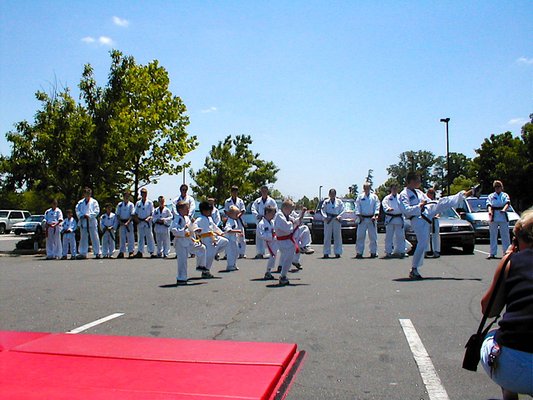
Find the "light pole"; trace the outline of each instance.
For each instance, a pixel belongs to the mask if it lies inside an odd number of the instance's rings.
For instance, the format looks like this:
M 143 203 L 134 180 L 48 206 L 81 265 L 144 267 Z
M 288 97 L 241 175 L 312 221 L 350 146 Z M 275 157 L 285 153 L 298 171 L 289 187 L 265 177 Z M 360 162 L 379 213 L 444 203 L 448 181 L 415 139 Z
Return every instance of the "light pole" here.
M 321 199 L 321 195 L 322 187 L 324 186 L 320 185 L 319 188 L 319 196 L 318 200 L 320 201 Z
M 451 186 L 450 177 L 450 167 L 449 146 L 449 133 L 448 126 L 450 119 L 451 118 L 443 118 L 439 120 L 445 124 L 446 138 L 446 149 L 447 169 L 447 194 L 449 197 L 450 193 L 450 184 Z

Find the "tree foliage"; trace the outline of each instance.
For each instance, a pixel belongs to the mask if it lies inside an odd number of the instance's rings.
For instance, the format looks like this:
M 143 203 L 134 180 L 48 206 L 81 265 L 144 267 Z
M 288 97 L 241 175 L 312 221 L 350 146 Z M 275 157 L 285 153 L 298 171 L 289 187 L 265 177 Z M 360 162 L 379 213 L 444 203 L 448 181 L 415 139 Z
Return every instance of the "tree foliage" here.
M 234 185 L 239 186 L 239 196 L 246 202 L 252 201 L 255 193 L 260 186 L 273 183 L 277 180 L 276 175 L 279 170 L 273 162 L 261 160 L 259 153 L 254 153 L 250 148 L 252 141 L 251 137 L 247 135 L 237 135 L 234 139 L 230 135 L 212 147 L 208 156 L 205 160 L 204 167 L 195 172 L 191 170 L 190 174 L 195 183 L 190 186 L 200 200 L 213 196 L 217 204 L 222 204 L 225 199 L 229 197 L 230 188 Z
M 450 172 L 449 170 L 450 186 L 455 180 L 455 179 L 461 176 L 465 178 L 474 179 L 472 168 L 472 160 L 462 153 L 450 152 L 449 156 L 450 160 Z M 448 182 L 447 160 L 445 156 L 440 156 L 435 158 L 435 163 L 433 167 L 431 179 L 433 183 L 433 186 L 439 189 L 443 189 L 447 188 Z M 450 187 L 451 192 L 453 192 Z
M 388 174 L 402 185 L 404 185 L 406 176 L 408 172 L 416 172 L 420 174 L 422 187 L 425 188 L 429 187 L 432 182 L 432 176 L 431 174 L 432 168 L 435 162 L 435 157 L 433 153 L 429 151 L 419 150 L 421 151 L 407 151 L 400 154 L 399 157 L 400 161 L 396 164 L 390 165 L 387 169 Z

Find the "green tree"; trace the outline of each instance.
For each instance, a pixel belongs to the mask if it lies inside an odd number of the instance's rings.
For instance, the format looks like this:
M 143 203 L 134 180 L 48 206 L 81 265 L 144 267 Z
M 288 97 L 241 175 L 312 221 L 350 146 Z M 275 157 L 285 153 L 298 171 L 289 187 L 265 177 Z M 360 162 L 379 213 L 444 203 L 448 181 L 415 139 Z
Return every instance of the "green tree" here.
M 354 183 L 355 184 L 351 185 L 348 189 L 348 193 L 343 197 L 347 198 L 351 198 L 353 199 L 357 197 L 358 193 L 358 185 Z
M 462 190 L 466 190 L 476 185 L 477 184 L 475 179 L 466 177 L 462 175 L 456 177 L 450 187 L 450 194 L 452 195 L 457 193 L 461 191 Z
M 389 176 L 393 178 L 403 185 L 408 172 L 416 172 L 420 174 L 421 178 L 421 187 L 426 188 L 430 186 L 432 182 L 432 168 L 435 162 L 435 157 L 433 153 L 429 151 L 419 150 L 421 151 L 408 151 L 404 152 L 399 155 L 400 161 L 396 164 L 390 165 L 387 169 Z
M 205 160 L 204 167 L 195 172 L 191 170 L 190 174 L 195 183 L 191 184 L 191 188 L 199 199 L 213 197 L 217 204 L 221 204 L 229 195 L 231 186 L 235 185 L 239 187 L 239 195 L 246 203 L 254 200 L 254 194 L 259 187 L 266 184 L 273 183 L 277 180 L 276 175 L 279 170 L 273 162 L 261 160 L 259 153 L 254 153 L 250 148 L 252 141 L 251 137 L 247 135 L 238 135 L 233 139 L 230 134 L 224 140 L 213 146 Z
M 472 167 L 471 169 L 472 160 L 462 153 L 450 152 L 450 183 L 454 182 L 455 179 L 461 176 L 469 178 L 475 178 L 472 175 Z M 445 156 L 440 156 L 435 159 L 435 164 L 433 168 L 431 180 L 432 180 L 435 187 L 439 189 L 443 189 L 447 188 L 448 183 L 447 164 L 447 160 Z
M 393 183 L 397 184 L 399 193 L 402 189 L 402 185 L 400 185 L 398 181 L 394 178 L 388 178 L 385 182 L 376 189 L 375 192 L 381 200 L 387 195 L 390 193 L 390 188 Z
M 373 186 L 373 170 L 369 168 L 367 176 L 365 179 L 366 182 L 370 183 L 371 187 Z

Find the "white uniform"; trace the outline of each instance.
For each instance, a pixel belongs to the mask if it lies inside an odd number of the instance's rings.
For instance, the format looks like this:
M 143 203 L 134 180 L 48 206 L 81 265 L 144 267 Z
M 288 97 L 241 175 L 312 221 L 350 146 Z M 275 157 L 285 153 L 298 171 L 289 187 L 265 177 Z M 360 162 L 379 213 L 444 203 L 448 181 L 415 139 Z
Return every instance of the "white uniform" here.
M 174 219 L 171 226 L 171 231 L 175 237 L 174 244 L 176 252 L 177 262 L 177 280 L 182 281 L 186 281 L 188 277 L 187 268 L 188 254 L 191 253 L 196 255 L 196 267 L 205 267 L 206 263 L 206 247 L 198 240 L 194 239 L 195 234 L 196 224 L 191 221 L 188 215 L 182 216 L 178 214 Z
M 422 200 L 431 201 L 423 192 L 418 189 L 411 190 L 413 189 L 404 188 L 400 194 L 400 205 L 405 216 L 410 222 L 412 228 L 415 233 L 417 240 L 417 246 L 412 259 L 412 269 L 416 270 L 423 265 L 424 255 L 428 244 L 431 220 L 426 215 L 422 215 L 420 206 L 419 205 Z
M 266 207 L 269 206 L 273 207 L 277 211 L 277 206 L 276 201 L 269 196 L 267 196 L 265 200 L 261 197 L 257 198 L 252 204 L 251 209 L 252 214 L 256 217 L 257 223 L 258 223 L 263 219 Z M 265 242 L 261 237 L 259 232 L 256 228 L 256 253 L 259 255 L 265 255 Z
M 193 197 L 189 195 L 186 195 L 186 197 L 182 197 L 181 194 L 178 198 L 173 201 L 173 210 L 172 210 L 175 216 L 180 215 L 177 211 L 177 206 L 178 202 L 182 201 L 186 202 L 189 206 L 189 211 L 188 215 L 191 219 L 192 218 L 195 211 L 196 205 L 196 203 Z
M 154 210 L 153 215 L 154 231 L 155 231 L 157 246 L 157 255 L 160 257 L 168 257 L 170 250 L 170 227 L 172 223 L 173 217 L 172 212 L 169 208 L 165 207 L 162 208 L 158 207 Z
M 221 222 L 220 212 L 216 206 L 214 206 L 213 209 L 211 217 L 213 221 L 215 224 L 216 225 L 220 227 L 222 220 Z
M 278 211 L 274 219 L 274 229 L 276 233 L 277 241 L 280 254 L 280 263 L 282 268 L 281 275 L 282 277 L 286 277 L 292 262 L 294 262 L 295 254 L 299 254 L 297 240 L 293 237 L 298 228 L 299 220 L 290 215 L 289 216 L 285 216 L 282 211 Z
M 237 197 L 234 201 L 232 197 L 229 198 L 225 200 L 224 209 L 227 213 L 232 205 L 236 206 L 239 210 L 240 211 L 244 212 L 245 210 L 245 206 L 244 202 L 241 198 Z M 244 256 L 246 252 L 246 241 L 245 236 L 243 236 L 238 238 L 239 246 L 239 256 Z
M 333 201 L 329 198 L 322 203 L 321 214 L 323 218 L 324 228 L 324 237 L 323 254 L 329 256 L 331 249 L 331 240 L 333 235 L 334 251 L 335 255 L 341 255 L 343 251 L 342 242 L 341 222 L 338 218 L 344 211 L 344 205 L 343 201 L 336 197 Z
M 88 252 L 89 244 L 89 235 L 93 248 L 93 253 L 96 257 L 101 255 L 100 248 L 100 242 L 98 232 L 98 223 L 97 218 L 100 212 L 100 208 L 98 202 L 93 198 L 89 198 L 89 200 L 83 199 L 79 201 L 75 208 L 78 219 L 78 224 L 80 228 L 80 235 L 79 252 L 81 256 L 86 257 Z
M 121 201 L 123 202 L 118 203 L 116 210 L 116 215 L 119 222 L 120 250 L 121 254 L 126 252 L 126 241 L 128 244 L 128 251 L 130 254 L 134 252 L 135 241 L 134 236 L 134 226 L 132 222 L 132 218 L 135 213 L 135 207 L 133 203 L 129 201 L 127 202 Z
M 356 197 L 356 213 L 359 219 L 359 224 L 357 229 L 356 246 L 356 252 L 358 255 L 362 255 L 364 251 L 366 237 L 366 233 L 368 230 L 369 242 L 369 246 L 371 255 L 377 255 L 377 219 L 379 212 L 380 201 L 377 195 L 369 192 L 368 197 L 364 192 Z
M 77 223 L 74 217 L 65 219 L 63 222 L 62 227 L 63 239 L 62 243 L 63 251 L 63 257 L 67 257 L 70 248 L 71 257 L 75 258 L 77 254 L 77 250 L 75 232 L 77 228 Z
M 202 242 L 206 248 L 206 264 L 205 266 L 207 270 L 211 269 L 215 255 L 227 246 L 228 242 L 226 238 L 216 235 L 223 232 L 214 223 L 211 217 L 207 217 L 202 214 L 195 222 L 200 232 L 200 237 Z
M 226 247 L 227 265 L 227 269 L 230 270 L 236 269 L 236 261 L 240 252 L 239 246 L 240 242 L 240 237 L 244 236 L 244 228 L 239 220 L 233 219 L 228 217 L 226 224 L 224 228 L 225 236 L 229 241 Z M 229 232 L 233 230 L 239 230 L 240 233 Z
M 273 224 L 273 220 L 269 221 L 263 217 L 259 222 L 256 229 L 256 237 L 260 237 L 266 246 L 268 250 L 269 254 L 267 265 L 266 272 L 271 272 L 275 264 L 276 257 L 278 250 L 278 245 Z
M 401 207 L 399 203 L 399 194 L 393 195 L 389 193 L 382 201 L 382 205 L 385 215 L 385 220 L 384 218 L 386 232 L 385 239 L 385 252 L 388 256 L 393 254 L 400 255 L 405 254 L 406 251 L 405 246 L 405 242 L 404 219 Z
M 154 207 L 152 201 L 148 199 L 143 203 L 142 199 L 136 203 L 135 208 L 135 213 L 139 220 L 137 227 L 138 233 L 138 253 L 143 253 L 144 251 L 145 241 L 149 253 L 153 254 L 155 250 L 154 240 L 152 230 L 152 224 L 151 220 L 147 221 L 145 220 L 152 216 Z
M 60 258 L 62 255 L 62 251 L 60 231 L 61 231 L 61 225 L 60 225 L 63 220 L 63 215 L 61 210 L 56 207 L 55 209 L 49 208 L 45 213 L 45 218 L 47 226 L 47 233 L 46 250 L 47 258 Z M 49 226 L 51 224 L 57 224 L 53 227 Z
M 116 231 L 118 227 L 118 220 L 117 215 L 111 212 L 108 216 L 107 212 L 100 217 L 100 228 L 102 232 L 102 252 L 103 256 L 107 256 L 111 257 L 114 253 L 116 242 L 115 243 L 116 235 Z
M 508 194 L 504 192 L 498 194 L 494 192 L 488 196 L 486 204 L 492 208 L 493 212 L 493 217 L 489 224 L 490 242 L 490 256 L 497 256 L 498 246 L 498 230 L 500 234 L 502 245 L 502 251 L 504 254 L 510 244 L 510 238 L 508 218 L 507 213 L 502 211 L 502 209 L 505 205 L 510 203 L 510 198 Z

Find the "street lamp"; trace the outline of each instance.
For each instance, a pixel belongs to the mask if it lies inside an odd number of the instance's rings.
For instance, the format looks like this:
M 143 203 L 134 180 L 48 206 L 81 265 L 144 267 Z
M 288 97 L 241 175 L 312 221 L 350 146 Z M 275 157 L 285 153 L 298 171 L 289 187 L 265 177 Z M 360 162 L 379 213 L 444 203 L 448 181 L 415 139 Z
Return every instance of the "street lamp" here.
M 322 187 L 324 186 L 320 185 L 319 188 L 319 202 L 321 199 L 321 195 Z
M 447 169 L 447 194 L 449 197 L 450 193 L 450 184 L 451 186 L 450 177 L 450 167 L 449 146 L 449 137 L 448 124 L 450 120 L 450 118 L 443 118 L 439 121 L 445 123 L 446 139 L 446 149 Z

